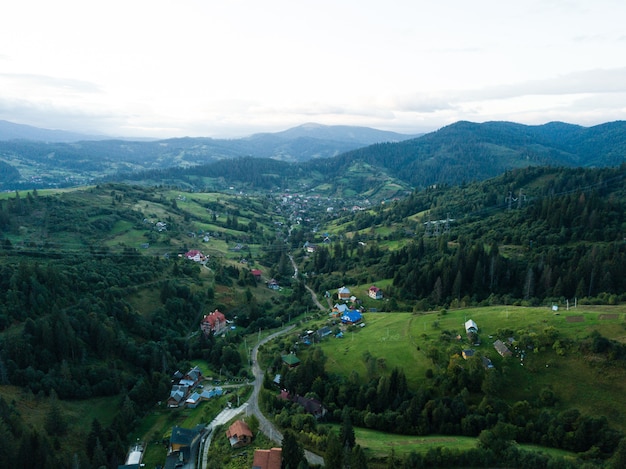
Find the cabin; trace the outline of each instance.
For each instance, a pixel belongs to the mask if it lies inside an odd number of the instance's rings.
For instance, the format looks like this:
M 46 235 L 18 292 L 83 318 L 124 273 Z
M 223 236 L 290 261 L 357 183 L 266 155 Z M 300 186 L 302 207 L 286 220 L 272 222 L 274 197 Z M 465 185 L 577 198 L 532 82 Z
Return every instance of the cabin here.
M 251 443 L 253 435 L 248 425 L 242 420 L 237 420 L 230 426 L 226 432 L 226 435 L 232 448 L 239 448 L 247 445 Z
M 282 362 L 290 368 L 294 368 L 300 364 L 300 359 L 296 357 L 296 355 L 292 353 L 286 355 L 282 355 Z

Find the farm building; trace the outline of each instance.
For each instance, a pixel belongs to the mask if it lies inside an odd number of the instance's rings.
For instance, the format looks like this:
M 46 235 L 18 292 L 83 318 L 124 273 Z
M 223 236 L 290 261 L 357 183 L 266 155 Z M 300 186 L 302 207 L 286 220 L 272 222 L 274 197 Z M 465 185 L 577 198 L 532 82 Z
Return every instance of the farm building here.
M 494 347 L 499 354 L 503 357 L 511 356 L 513 354 L 512 353 L 509 349 L 502 341 L 498 339 L 493 343 Z
M 477 333 L 478 331 L 478 327 L 476 323 L 471 319 L 470 319 L 465 322 L 465 327 L 466 333 Z

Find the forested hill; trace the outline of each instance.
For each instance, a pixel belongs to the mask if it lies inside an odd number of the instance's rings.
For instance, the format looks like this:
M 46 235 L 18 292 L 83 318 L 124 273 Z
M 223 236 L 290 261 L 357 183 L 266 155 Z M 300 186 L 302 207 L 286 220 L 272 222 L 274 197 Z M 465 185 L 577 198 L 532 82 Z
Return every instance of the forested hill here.
M 428 309 L 453 304 L 466 303 L 526 301 L 533 304 L 587 297 L 604 303 L 623 301 L 626 288 L 626 191 L 624 183 L 626 168 L 625 163 L 618 168 L 574 169 L 537 167 L 514 170 L 496 178 L 464 186 L 431 188 L 414 192 L 411 196 L 375 210 L 357 212 L 338 219 L 328 231 L 332 237 L 347 236 L 349 246 L 360 246 L 354 256 L 338 255 L 342 250 L 320 251 L 313 260 L 310 269 L 321 274 L 344 273 L 342 278 L 323 278 L 323 282 L 343 284 L 368 284 L 381 278 L 394 279 L 386 289 L 396 302 L 407 301 L 407 307 L 417 301 L 420 308 Z M 405 245 L 399 249 L 380 249 L 385 245 L 394 246 Z
M 201 189 L 208 187 L 234 187 L 241 190 L 275 190 L 309 191 L 322 195 L 346 198 L 362 197 L 372 200 L 381 200 L 402 195 L 414 188 L 423 188 L 435 185 L 455 185 L 488 179 L 517 168 L 544 166 L 557 167 L 616 167 L 626 160 L 626 120 L 586 127 L 556 122 L 538 126 L 530 126 L 507 122 L 490 122 L 481 124 L 466 122 L 459 122 L 418 138 L 392 143 L 380 143 L 347 152 L 332 158 L 320 158 L 301 163 L 290 163 L 248 158 L 221 161 L 201 166 L 160 170 L 148 173 L 125 174 L 125 180 L 131 182 L 165 183 L 188 188 Z
M 325 170 L 328 174 L 340 172 L 357 161 L 388 170 L 393 176 L 414 187 L 424 187 L 442 183 L 455 185 L 460 183 L 487 179 L 498 175 L 508 170 L 530 166 L 601 167 L 618 165 L 626 160 L 626 121 L 618 121 L 587 128 L 575 125 L 556 122 L 538 126 L 530 126 L 508 122 L 491 122 L 480 124 L 468 122 L 459 122 L 418 138 L 396 143 L 382 143 L 349 152 L 332 159 L 307 163 L 307 167 Z
M 221 189 L 231 187 L 241 190 L 311 190 L 323 195 L 346 197 L 362 196 L 372 199 L 393 198 L 409 189 L 441 184 L 454 185 L 491 178 L 511 169 L 533 166 L 578 167 L 598 167 L 617 166 L 626 160 L 626 120 L 590 127 L 556 122 L 535 126 L 506 122 L 471 123 L 459 122 L 422 136 L 401 141 L 402 135 L 356 127 L 305 125 L 274 134 L 258 134 L 245 139 L 223 140 L 204 138 L 184 138 L 147 142 L 114 140 L 67 143 L 49 143 L 29 141 L 0 141 L 0 188 L 5 190 L 84 185 L 102 179 L 152 184 L 165 184 L 196 190 L 208 187 Z M 254 162 L 257 170 L 251 171 L 251 158 L 279 160 L 285 164 Z

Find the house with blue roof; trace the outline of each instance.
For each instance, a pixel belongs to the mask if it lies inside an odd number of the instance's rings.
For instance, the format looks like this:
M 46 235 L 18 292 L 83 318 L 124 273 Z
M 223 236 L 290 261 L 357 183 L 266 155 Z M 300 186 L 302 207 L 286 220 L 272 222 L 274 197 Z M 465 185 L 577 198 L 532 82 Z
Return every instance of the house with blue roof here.
M 341 323 L 349 325 L 358 323 L 363 320 L 361 313 L 355 310 L 349 310 L 341 316 Z

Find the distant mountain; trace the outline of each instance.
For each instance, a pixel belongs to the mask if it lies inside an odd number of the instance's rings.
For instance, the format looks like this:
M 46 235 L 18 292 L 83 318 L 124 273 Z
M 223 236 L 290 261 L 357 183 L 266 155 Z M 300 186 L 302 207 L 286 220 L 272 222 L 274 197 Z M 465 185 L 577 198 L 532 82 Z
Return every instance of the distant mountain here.
M 487 179 L 512 169 L 531 166 L 604 167 L 620 165 L 626 161 L 626 121 L 619 121 L 588 127 L 556 122 L 535 126 L 530 126 L 508 122 L 489 122 L 480 124 L 462 121 L 415 139 L 394 143 L 382 143 L 351 151 L 325 162 L 324 167 L 326 171 L 337 174 L 359 161 L 377 168 L 383 168 L 402 181 L 414 187 L 423 187 L 435 184 L 456 184 Z M 315 163 L 307 163 L 310 167 Z
M 8 121 L 0 120 L 0 141 L 15 140 L 26 140 L 48 142 L 74 142 L 84 140 L 101 140 L 107 138 L 103 136 L 97 136 L 60 130 L 48 129 L 26 125 L 13 123 Z
M 349 142 L 359 144 L 360 146 L 383 142 L 397 142 L 421 136 L 422 134 L 407 135 L 389 131 L 384 131 L 365 127 L 338 125 L 331 126 L 312 123 L 308 123 L 269 135 L 292 140 L 300 138 L 309 138 L 341 142 Z M 268 134 L 256 134 L 256 136 L 263 135 Z
M 155 141 L 107 140 L 72 139 L 76 134 L 64 133 L 4 122 L 0 122 L 0 129 L 4 129 L 0 139 L 0 188 L 7 189 L 37 181 L 43 184 L 75 184 L 118 173 L 165 169 L 175 167 L 192 167 L 209 164 L 220 160 L 241 157 L 268 158 L 289 162 L 299 162 L 321 158 L 329 158 L 377 142 L 397 141 L 411 136 L 361 127 L 308 125 L 275 134 L 258 134 L 241 139 L 177 138 Z
M 556 122 L 533 126 L 509 122 L 474 123 L 462 121 L 416 138 L 398 141 L 401 135 L 357 127 L 305 125 L 274 134 L 258 134 L 242 139 L 181 138 L 147 142 L 113 140 L 66 143 L 49 143 L 22 141 L 0 142 L 0 189 L 29 188 L 34 183 L 42 185 L 77 185 L 104 177 L 140 183 L 178 185 L 192 189 L 197 188 L 237 187 L 243 190 L 305 189 L 340 197 L 364 196 L 369 198 L 394 196 L 411 189 L 440 184 L 455 185 L 488 179 L 513 169 L 532 166 L 571 167 L 616 167 L 626 161 L 626 121 L 619 121 L 588 127 Z M 373 139 L 382 143 L 364 144 Z M 253 161 L 266 159 L 274 162 Z

